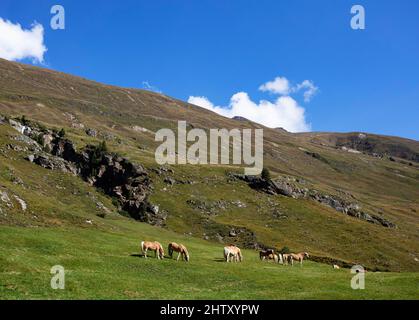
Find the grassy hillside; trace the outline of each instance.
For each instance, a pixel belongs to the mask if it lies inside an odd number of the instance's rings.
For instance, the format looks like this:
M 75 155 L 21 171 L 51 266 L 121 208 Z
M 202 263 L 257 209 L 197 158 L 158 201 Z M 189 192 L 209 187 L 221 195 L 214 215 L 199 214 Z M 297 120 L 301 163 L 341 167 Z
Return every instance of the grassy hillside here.
M 336 270 L 327 265 L 309 262 L 300 267 L 283 266 L 268 262 L 261 263 L 255 251 L 244 251 L 244 262 L 240 264 L 227 264 L 222 261 L 222 246 L 183 236 L 143 224 L 133 225 L 126 221 L 112 222 L 116 230 L 112 231 L 100 231 L 93 227 L 88 229 L 62 228 L 32 228 L 0 227 L 0 238 L 3 248 L 0 254 L 0 297 L 4 299 L 42 299 L 224 299 L 418 299 L 417 283 L 419 279 L 419 275 L 415 273 L 366 273 L 365 290 L 354 290 L 350 288 L 351 275 L 348 269 Z M 138 256 L 140 239 L 157 239 L 165 245 L 170 241 L 178 241 L 188 245 L 191 255 L 191 261 L 187 263 L 166 259 L 159 261 L 153 258 L 145 259 Z M 50 286 L 51 275 L 50 268 L 58 264 L 66 269 L 65 290 L 53 290 Z
M 384 156 L 376 157 L 369 152 L 357 153 L 342 149 L 335 134 L 292 134 L 285 131 L 265 128 L 264 162 L 274 176 L 299 182 L 301 186 L 355 202 L 367 211 L 395 223 L 397 228 L 387 228 L 348 216 L 316 201 L 267 194 L 253 189 L 244 181 L 229 179 L 228 172 L 242 172 L 241 168 L 230 166 L 172 166 L 162 173 L 154 159 L 154 132 L 163 127 L 176 128 L 177 119 L 186 120 L 195 127 L 209 128 L 260 127 L 252 122 L 229 119 L 163 95 L 141 90 L 118 88 L 39 68 L 0 60 L 0 114 L 34 120 L 49 128 L 65 129 L 67 138 L 73 141 L 79 150 L 89 143 L 98 144 L 105 139 L 110 150 L 146 167 L 154 184 L 150 201 L 168 213 L 165 228 L 152 227 L 121 216 L 112 199 L 79 178 L 70 174 L 41 168 L 24 159 L 33 152 L 20 134 L 6 123 L 0 125 L 0 196 L 7 194 L 8 199 L 0 200 L 0 297 L 125 298 L 212 298 L 417 298 L 417 273 L 419 269 L 419 186 L 418 163 L 386 153 L 390 146 L 398 145 L 415 155 L 419 142 L 400 138 L 373 135 L 373 141 L 383 142 L 373 151 L 382 152 Z M 333 270 L 330 264 L 308 263 L 302 270 L 258 262 L 255 250 L 247 251 L 244 265 L 227 266 L 219 261 L 223 244 L 232 242 L 250 248 L 256 243 L 281 249 L 284 245 L 295 251 L 308 251 L 315 257 L 333 259 L 350 264 L 360 264 L 382 273 L 367 273 L 370 285 L 363 293 L 349 288 L 350 270 Z M 170 240 L 182 241 L 192 248 L 192 262 L 188 266 L 170 261 L 159 262 L 130 256 L 138 252 L 138 242 L 145 238 L 160 240 L 166 244 Z M 58 292 L 49 289 L 49 269 L 58 259 L 69 271 L 68 291 Z M 301 284 L 300 290 L 292 290 L 283 284 L 293 278 Z M 149 276 L 149 272 L 160 273 L 158 284 Z M 176 291 L 175 284 L 180 275 L 185 275 Z M 87 129 L 95 129 L 95 135 L 87 135 Z

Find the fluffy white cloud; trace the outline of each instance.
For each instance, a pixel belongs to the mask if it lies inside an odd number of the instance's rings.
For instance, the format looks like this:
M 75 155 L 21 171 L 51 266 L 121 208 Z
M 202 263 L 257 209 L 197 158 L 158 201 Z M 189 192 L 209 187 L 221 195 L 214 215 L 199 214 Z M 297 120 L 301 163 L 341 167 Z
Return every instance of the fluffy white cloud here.
M 216 108 L 213 103 L 209 101 L 207 97 L 201 96 L 189 96 L 188 101 L 188 103 L 195 105 L 214 111 L 215 107 Z M 220 113 L 224 111 L 219 109 Z
M 284 77 L 277 77 L 272 81 L 267 82 L 259 87 L 259 90 L 266 92 L 270 92 L 276 94 L 285 95 L 289 94 L 290 90 L 290 85 L 288 79 Z
M 280 96 L 273 102 L 262 100 L 258 103 L 252 101 L 247 93 L 243 92 L 239 92 L 232 96 L 228 107 L 215 106 L 205 97 L 198 97 L 190 96 L 188 100 L 189 103 L 197 105 L 222 115 L 230 118 L 236 116 L 240 116 L 272 128 L 281 127 L 291 132 L 304 132 L 310 130 L 310 125 L 305 122 L 305 111 L 291 96 Z
M 31 26 L 33 29 L 23 29 L 20 24 L 14 24 L 7 20 L 0 18 L 0 57 L 9 60 L 21 60 L 27 58 L 33 59 L 36 62 L 42 63 L 44 60 L 44 55 L 47 50 L 44 44 L 44 29 L 41 24 L 35 23 Z
M 291 132 L 305 132 L 311 130 L 311 126 L 307 122 L 305 118 L 305 109 L 290 95 L 298 92 L 303 91 L 304 101 L 309 102 L 314 95 L 319 91 L 312 81 L 306 80 L 294 86 L 290 86 L 290 81 L 284 77 L 277 77 L 273 80 L 265 83 L 259 87 L 260 91 L 272 93 L 277 95 L 274 101 L 262 100 L 258 102 L 253 102 L 246 92 L 238 92 L 232 96 L 228 106 L 215 106 L 207 97 L 201 96 L 190 96 L 187 102 L 194 104 L 222 115 L 229 118 L 237 116 L 243 117 L 271 128 L 281 127 Z
M 304 101 L 306 102 L 310 102 L 312 98 L 318 91 L 318 87 L 316 87 L 312 81 L 308 80 L 304 80 L 302 83 L 297 85 L 294 89 L 294 91 L 299 92 L 297 91 L 304 90 L 303 97 L 304 95 Z

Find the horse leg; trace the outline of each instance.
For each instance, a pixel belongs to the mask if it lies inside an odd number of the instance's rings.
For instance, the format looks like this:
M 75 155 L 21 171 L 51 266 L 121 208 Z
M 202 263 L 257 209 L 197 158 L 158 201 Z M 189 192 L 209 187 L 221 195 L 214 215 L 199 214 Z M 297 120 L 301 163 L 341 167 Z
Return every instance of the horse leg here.
M 148 248 L 147 247 L 144 251 L 144 258 L 147 258 L 147 252 Z
M 179 257 L 180 259 L 181 252 L 179 252 L 177 257 L 177 261 L 179 261 Z

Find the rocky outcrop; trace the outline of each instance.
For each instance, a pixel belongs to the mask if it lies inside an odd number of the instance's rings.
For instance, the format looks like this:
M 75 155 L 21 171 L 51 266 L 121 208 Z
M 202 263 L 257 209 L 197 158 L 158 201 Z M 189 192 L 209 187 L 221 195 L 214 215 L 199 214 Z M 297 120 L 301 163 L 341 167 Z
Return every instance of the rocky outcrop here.
M 45 153 L 41 153 L 39 154 L 31 154 L 25 158 L 27 159 L 27 160 L 36 164 L 44 168 L 52 170 L 58 170 L 62 172 L 69 173 L 76 175 L 77 175 L 79 171 L 78 170 L 74 164 L 68 162 L 63 159 L 56 157 L 50 156 Z
M 47 129 L 35 123 L 23 125 L 16 120 L 10 120 L 10 124 L 17 130 L 37 144 L 42 146 L 43 150 L 39 149 L 26 157 L 27 160 L 47 169 L 58 170 L 79 176 L 92 185 L 102 190 L 106 194 L 116 199 L 122 212 L 137 220 L 160 226 L 165 224 L 167 213 L 154 206 L 147 200 L 152 190 L 151 180 L 146 170 L 141 166 L 132 163 L 128 160 L 116 154 L 108 152 L 105 145 L 96 146 L 88 145 L 78 153 L 73 142 L 63 136 L 64 134 Z
M 258 242 L 255 233 L 248 228 L 230 225 L 221 225 L 212 221 L 207 223 L 208 224 L 207 233 L 203 234 L 203 238 L 206 240 L 213 240 L 227 245 L 230 244 L 234 244 L 240 247 L 251 249 L 261 249 L 267 247 L 263 244 Z
M 359 205 L 334 195 L 329 195 L 321 193 L 317 190 L 299 187 L 297 184 L 285 179 L 266 180 L 256 176 L 248 176 L 241 174 L 228 173 L 229 180 L 241 180 L 247 182 L 251 188 L 273 195 L 282 195 L 298 199 L 310 199 L 321 203 L 349 216 L 371 223 L 380 225 L 389 228 L 395 228 L 396 225 L 380 216 L 363 211 Z
M 240 200 L 231 201 L 223 200 L 209 201 L 197 199 L 188 199 L 186 202 L 190 207 L 204 214 L 209 216 L 213 216 L 218 215 L 221 211 L 225 211 L 234 208 L 245 208 L 248 206 Z
M 96 137 L 98 133 L 97 134 L 97 130 L 91 128 L 87 128 L 89 129 L 86 129 L 85 133 L 89 136 L 94 137 Z
M 153 224 L 163 225 L 166 218 L 166 214 L 161 212 L 149 203 L 148 198 L 152 188 L 151 180 L 147 172 L 142 166 L 134 164 L 126 159 L 114 154 L 98 150 L 98 147 L 89 145 L 81 152 L 78 164 L 81 176 L 91 184 L 101 189 L 108 195 L 117 199 L 120 204 L 122 210 L 126 212 L 135 219 Z

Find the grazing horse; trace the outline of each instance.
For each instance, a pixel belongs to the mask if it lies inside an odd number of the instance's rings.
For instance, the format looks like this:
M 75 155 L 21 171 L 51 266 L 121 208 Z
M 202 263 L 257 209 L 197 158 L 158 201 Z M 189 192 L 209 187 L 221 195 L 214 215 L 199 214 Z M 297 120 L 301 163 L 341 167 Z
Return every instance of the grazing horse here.
M 265 258 L 266 258 L 270 259 L 269 258 L 270 255 L 274 255 L 275 253 L 273 249 L 266 249 L 268 250 L 263 250 L 259 252 L 260 260 L 265 260 Z
M 237 246 L 233 245 L 229 245 L 229 246 L 224 247 L 224 257 L 226 262 L 230 262 L 233 261 L 238 262 L 242 262 L 243 257 L 242 256 L 241 251 Z
M 268 257 L 268 260 L 274 260 L 274 262 L 279 263 L 279 255 L 275 253 L 272 253 L 274 254 L 270 254 Z
M 147 258 L 147 251 L 150 250 L 154 251 L 155 253 L 155 257 L 159 259 L 163 259 L 164 257 L 164 250 L 162 246 L 159 242 L 153 241 L 155 242 L 143 241 L 141 243 L 141 247 L 142 253 L 143 253 L 145 258 Z
M 300 262 L 300 266 L 302 266 L 304 258 L 309 258 L 309 254 L 306 252 L 300 252 L 302 253 L 295 254 L 291 253 L 290 255 L 292 256 L 292 260 L 296 260 L 296 261 Z M 292 265 L 294 264 L 292 263 L 291 263 Z
M 283 264 L 287 264 L 291 263 L 289 264 L 293 265 L 293 258 L 292 254 L 282 254 Z
M 187 248 L 182 244 L 178 244 L 174 242 L 172 242 L 168 245 L 168 249 L 169 255 L 172 259 L 173 255 L 174 250 L 175 251 L 178 252 L 178 255 L 176 260 L 179 261 L 180 256 L 182 256 L 182 260 L 185 260 L 187 263 L 189 260 L 189 254 Z

